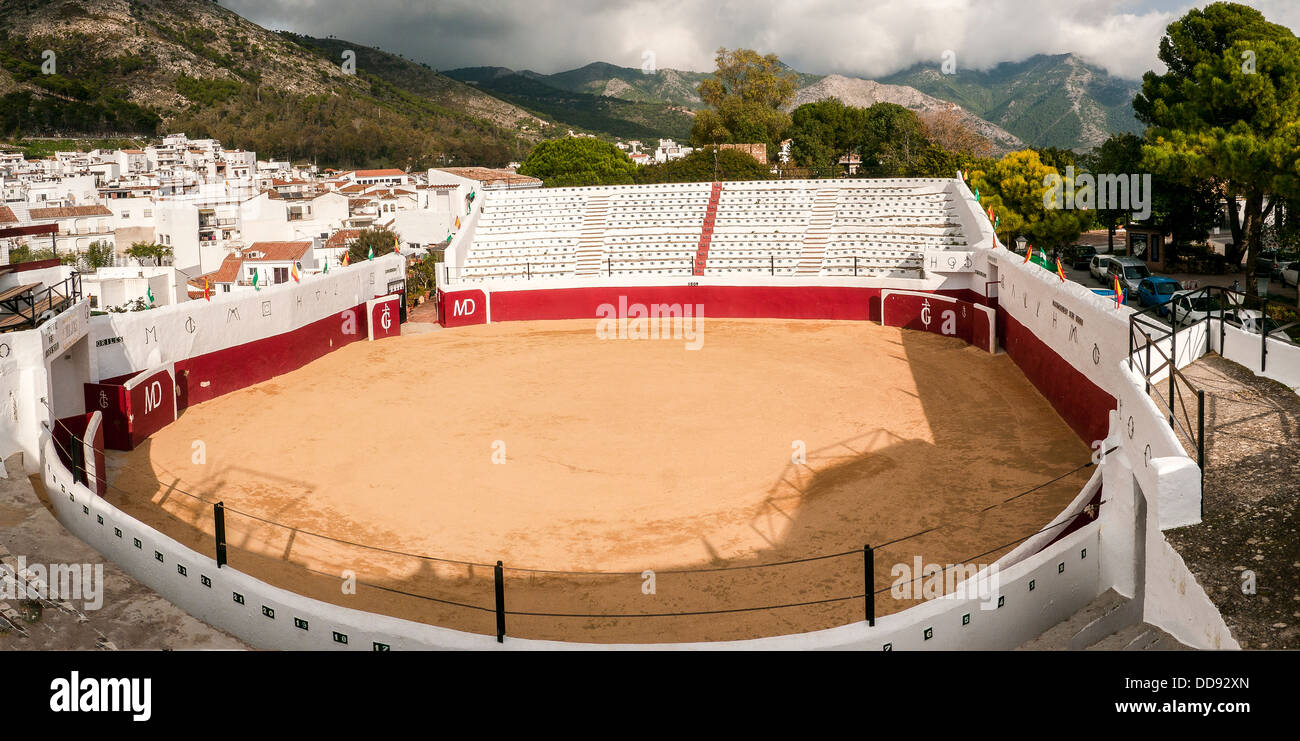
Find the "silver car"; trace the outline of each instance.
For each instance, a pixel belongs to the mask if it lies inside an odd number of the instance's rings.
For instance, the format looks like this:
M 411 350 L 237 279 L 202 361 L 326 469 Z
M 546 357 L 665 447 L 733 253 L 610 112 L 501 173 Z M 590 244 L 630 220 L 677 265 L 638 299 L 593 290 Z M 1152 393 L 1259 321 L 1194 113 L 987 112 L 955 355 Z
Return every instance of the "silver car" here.
M 1129 257 L 1111 257 L 1106 280 L 1109 280 L 1111 275 L 1118 275 L 1123 290 L 1127 299 L 1137 296 L 1139 285 L 1142 280 L 1152 276 L 1145 262 L 1141 259 Z

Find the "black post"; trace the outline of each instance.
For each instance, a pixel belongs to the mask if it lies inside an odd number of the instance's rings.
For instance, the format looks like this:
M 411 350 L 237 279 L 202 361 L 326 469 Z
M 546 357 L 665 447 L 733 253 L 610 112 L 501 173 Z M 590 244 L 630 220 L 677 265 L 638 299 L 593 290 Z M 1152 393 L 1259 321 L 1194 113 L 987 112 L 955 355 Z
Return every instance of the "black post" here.
M 612 277 L 612 257 L 607 257 L 607 277 Z
M 530 262 L 526 262 L 526 273 L 527 279 L 531 280 L 531 264 Z
M 1177 372 L 1177 329 L 1175 328 L 1171 333 L 1171 352 L 1169 374 L 1169 398 L 1170 424 L 1172 428 L 1175 424 L 1174 409 L 1174 397 L 1176 392 L 1175 385 Z
M 1146 358 L 1144 370 L 1145 386 L 1144 390 L 1146 394 L 1150 394 L 1151 362 L 1151 340 L 1150 336 L 1143 332 L 1143 336 L 1146 341 Z
M 854 254 L 853 258 L 854 272 L 854 277 L 857 277 L 858 273 L 858 256 Z
M 1133 315 L 1130 315 L 1130 330 L 1129 334 L 1128 363 L 1131 372 L 1133 365 L 1134 343 L 1134 328 L 1135 330 Z M 987 292 L 987 285 L 986 287 L 986 294 Z
M 503 643 L 505 635 L 505 614 L 503 568 L 503 563 L 499 559 L 494 567 L 495 597 L 497 638 L 498 643 Z
M 770 256 L 771 267 L 770 268 L 770 274 L 774 276 L 775 272 L 775 258 L 774 254 Z
M 1267 345 L 1268 332 L 1266 330 L 1264 321 L 1267 317 L 1265 310 L 1267 305 L 1261 302 L 1261 320 L 1259 329 L 1261 336 L 1261 374 L 1265 371 L 1266 367 Z
M 224 502 L 219 502 L 214 505 L 215 536 L 216 542 L 216 558 L 218 569 L 227 564 L 227 548 L 225 528 L 224 506 Z
M 871 627 L 875 627 L 875 601 L 874 578 L 874 553 L 869 544 L 863 546 L 864 564 L 865 602 L 867 623 Z
M 1223 313 L 1222 308 L 1226 295 L 1220 288 L 1219 297 L 1221 310 L 1220 315 L 1220 339 L 1219 354 L 1224 356 L 1225 352 L 1224 344 L 1226 337 L 1226 331 L 1223 322 Z
M 1197 440 L 1198 456 L 1198 465 L 1201 470 L 1202 496 L 1201 496 L 1203 516 L 1204 486 L 1205 454 L 1205 394 L 1204 390 L 1197 390 L 1198 406 L 1198 436 Z

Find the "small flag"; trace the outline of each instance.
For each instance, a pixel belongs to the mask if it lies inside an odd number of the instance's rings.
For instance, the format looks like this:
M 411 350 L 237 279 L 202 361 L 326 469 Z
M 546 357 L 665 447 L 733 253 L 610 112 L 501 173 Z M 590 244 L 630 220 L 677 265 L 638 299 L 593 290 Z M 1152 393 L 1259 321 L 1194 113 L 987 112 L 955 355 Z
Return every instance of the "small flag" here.
M 1124 294 L 1118 275 L 1112 276 L 1113 282 L 1113 288 L 1115 292 L 1116 300 L 1116 308 L 1123 304 L 1125 300 Z
M 327 274 L 328 272 L 329 266 L 329 262 L 328 257 L 326 257 L 324 263 L 324 267 L 322 272 Z
M 395 234 L 394 236 L 393 251 L 400 254 L 400 250 L 398 238 Z
M 374 249 L 372 244 L 368 249 L 367 260 L 373 260 L 374 256 Z
M 254 267 L 252 281 L 252 285 L 256 290 L 260 290 L 260 287 L 258 286 L 259 276 L 259 271 Z
M 147 286 L 147 297 L 150 305 L 152 306 L 155 302 L 155 298 L 150 287 Z
M 1031 243 L 1028 247 L 1027 253 L 1024 263 L 1029 263 L 1033 256 L 1033 247 Z
M 209 281 L 205 276 L 204 295 L 205 300 L 210 301 L 211 297 L 209 283 Z
M 350 263 L 350 251 L 345 251 L 341 264 L 343 267 L 347 267 Z
M 296 262 L 291 265 L 291 276 L 295 282 L 301 282 L 301 278 L 297 263 Z
M 1063 283 L 1066 281 L 1066 277 L 1064 273 L 1063 268 L 1061 261 L 1058 256 L 1055 261 L 1056 265 L 1057 273 Z
M 459 216 L 456 218 L 455 227 L 458 231 L 459 230 L 461 226 L 461 221 Z
M 976 188 L 974 195 L 977 202 L 977 203 L 981 202 L 981 198 L 980 193 L 978 188 Z
M 1001 218 L 995 215 L 994 220 L 994 226 L 995 230 L 999 227 L 1000 219 Z

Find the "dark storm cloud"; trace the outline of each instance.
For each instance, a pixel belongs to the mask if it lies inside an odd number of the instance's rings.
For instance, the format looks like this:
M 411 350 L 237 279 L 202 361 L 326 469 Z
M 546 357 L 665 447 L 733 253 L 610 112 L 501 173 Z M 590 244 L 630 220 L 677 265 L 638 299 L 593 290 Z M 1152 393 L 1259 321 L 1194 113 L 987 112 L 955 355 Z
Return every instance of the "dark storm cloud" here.
M 710 70 L 716 47 L 747 47 L 776 53 L 799 70 L 878 77 L 920 62 L 936 62 L 950 49 L 961 67 L 983 68 L 1041 53 L 1073 52 L 1117 75 L 1134 78 L 1158 64 L 1154 51 L 1166 25 L 1192 5 L 1175 0 L 1097 0 L 1087 3 L 1059 3 L 1037 0 L 440 0 L 222 0 L 222 4 L 265 26 L 319 36 L 330 35 L 378 47 L 439 68 L 486 65 L 555 72 L 598 60 L 638 68 L 651 54 L 659 67 Z M 1290 0 L 1257 0 L 1252 3 L 1274 21 L 1295 27 L 1300 21 L 1300 5 Z

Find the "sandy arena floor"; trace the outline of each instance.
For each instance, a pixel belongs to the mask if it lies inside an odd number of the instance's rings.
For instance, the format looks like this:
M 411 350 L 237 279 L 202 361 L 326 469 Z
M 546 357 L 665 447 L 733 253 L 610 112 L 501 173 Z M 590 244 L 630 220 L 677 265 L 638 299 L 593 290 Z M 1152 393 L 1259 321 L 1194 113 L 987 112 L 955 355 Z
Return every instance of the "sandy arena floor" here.
M 1086 463 L 1090 453 L 1006 356 L 993 357 L 953 339 L 857 322 L 708 320 L 701 350 L 688 351 L 683 340 L 599 340 L 591 320 L 494 324 L 350 345 L 298 371 L 191 408 L 137 451 L 111 456 L 112 502 L 200 551 L 213 553 L 211 501 L 275 523 L 229 514 L 230 565 L 284 587 L 346 606 L 487 634 L 494 633 L 492 567 L 399 555 L 390 550 L 476 564 L 505 563 L 507 609 L 507 626 L 510 636 L 599 642 L 723 640 L 815 630 L 863 619 L 863 565 L 860 553 L 776 567 L 763 564 L 852 551 L 946 522 L 952 525 L 876 552 L 876 585 L 887 588 L 895 563 L 989 563 L 1008 549 L 983 553 L 1041 528 L 1077 494 L 1090 470 L 980 515 L 969 514 Z M 821 604 L 682 617 L 569 617 L 711 611 L 805 602 Z M 879 615 L 914 604 L 885 594 L 877 599 Z M 340 576 L 355 571 L 356 594 L 344 593 Z M 530 570 L 626 572 L 602 575 L 543 573 Z M 802 447 L 806 462 L 791 462 Z

